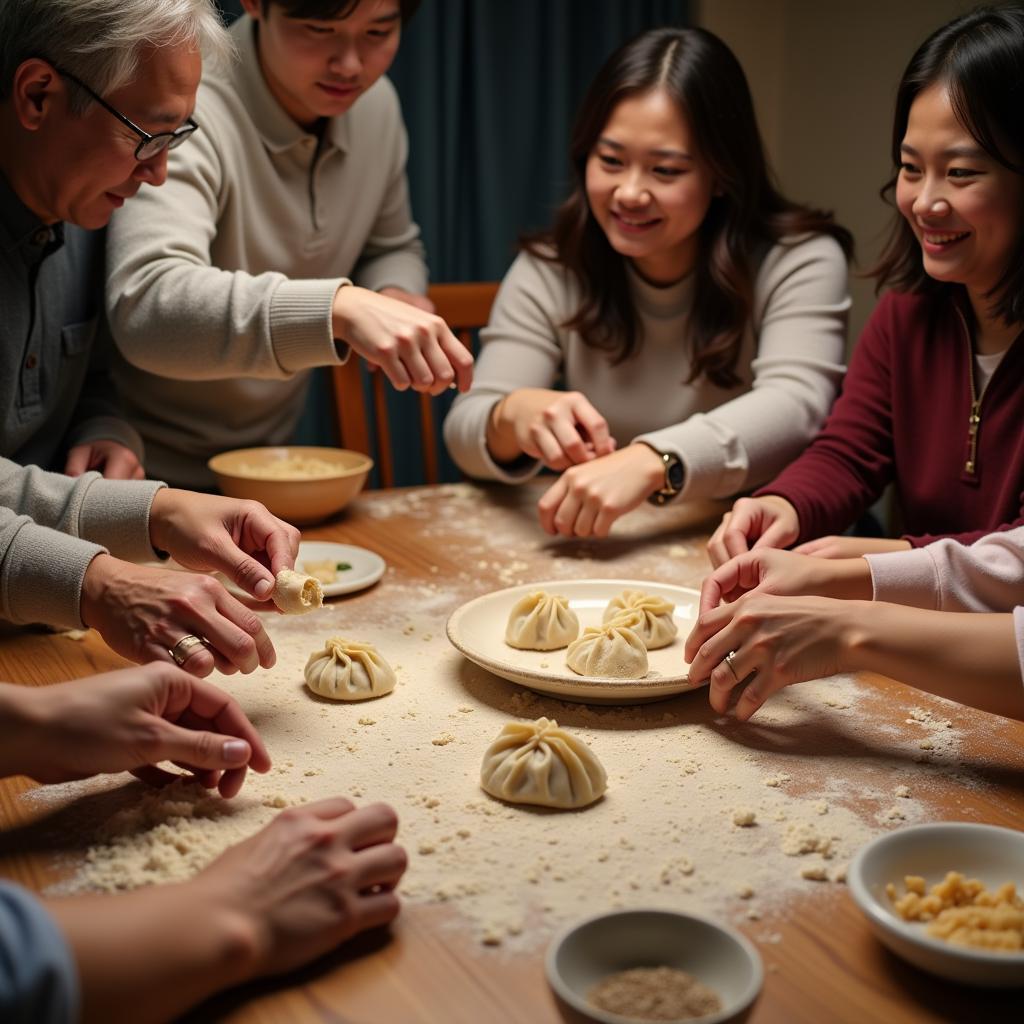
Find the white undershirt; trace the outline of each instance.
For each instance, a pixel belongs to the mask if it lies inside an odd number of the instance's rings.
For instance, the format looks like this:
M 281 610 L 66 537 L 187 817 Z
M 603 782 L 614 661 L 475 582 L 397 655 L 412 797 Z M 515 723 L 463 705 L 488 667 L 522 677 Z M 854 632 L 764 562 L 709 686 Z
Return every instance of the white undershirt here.
M 988 354 L 975 354 L 976 385 L 978 397 L 983 394 L 993 374 L 1003 358 L 1006 350 L 1000 352 Z

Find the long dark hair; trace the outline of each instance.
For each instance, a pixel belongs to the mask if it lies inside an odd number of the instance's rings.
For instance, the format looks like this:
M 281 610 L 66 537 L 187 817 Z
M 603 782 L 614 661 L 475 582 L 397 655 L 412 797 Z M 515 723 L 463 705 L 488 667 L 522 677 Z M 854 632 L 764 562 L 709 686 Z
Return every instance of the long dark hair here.
M 1024 175 L 1024 43 L 1024 6 L 983 8 L 964 15 L 937 30 L 919 48 L 906 68 L 898 89 L 892 137 L 893 174 L 880 192 L 884 200 L 895 207 L 894 194 L 902 160 L 901 146 L 906 133 L 911 105 L 921 92 L 940 82 L 947 90 L 956 119 L 990 157 L 1016 174 Z M 948 292 L 951 286 L 926 275 L 920 245 L 908 221 L 896 211 L 888 242 L 871 274 L 876 277 L 878 291 L 887 286 L 902 291 L 936 295 Z M 986 297 L 992 301 L 991 312 L 1010 324 L 1024 322 L 1024 225 L 1020 225 L 1016 247 L 1002 276 Z
M 717 386 L 732 387 L 740 381 L 735 369 L 743 333 L 752 313 L 756 249 L 790 235 L 824 232 L 837 240 L 848 257 L 852 251 L 852 236 L 825 212 L 794 204 L 780 194 L 771 181 L 745 75 L 732 52 L 716 35 L 699 28 L 662 28 L 643 33 L 612 54 L 591 84 L 576 118 L 569 146 L 575 184 L 572 193 L 558 210 L 551 230 L 522 239 L 522 246 L 537 257 L 563 264 L 578 280 L 582 290 L 580 308 L 563 326 L 578 331 L 586 344 L 608 352 L 614 365 L 628 358 L 641 344 L 639 320 L 630 295 L 624 258 L 614 251 L 590 210 L 584 186 L 587 159 L 616 106 L 625 99 L 663 88 L 687 117 L 700 154 L 707 163 L 722 194 L 715 197 L 700 228 L 694 304 L 690 313 L 695 352 L 690 381 L 703 374 Z

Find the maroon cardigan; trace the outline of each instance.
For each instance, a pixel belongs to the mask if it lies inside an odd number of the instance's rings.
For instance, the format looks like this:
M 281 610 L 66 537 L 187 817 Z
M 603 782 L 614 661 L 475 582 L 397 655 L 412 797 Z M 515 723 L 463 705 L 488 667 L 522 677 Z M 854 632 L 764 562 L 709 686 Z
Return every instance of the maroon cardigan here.
M 1024 333 L 1016 338 L 994 373 L 980 401 L 976 451 L 972 459 L 971 430 L 973 351 L 962 299 L 953 293 L 940 297 L 890 293 L 880 300 L 854 351 L 842 391 L 821 433 L 795 462 L 755 494 L 780 494 L 798 510 L 801 541 L 845 531 L 894 481 L 908 541 L 916 548 L 944 536 L 967 544 L 992 531 L 1024 525 Z

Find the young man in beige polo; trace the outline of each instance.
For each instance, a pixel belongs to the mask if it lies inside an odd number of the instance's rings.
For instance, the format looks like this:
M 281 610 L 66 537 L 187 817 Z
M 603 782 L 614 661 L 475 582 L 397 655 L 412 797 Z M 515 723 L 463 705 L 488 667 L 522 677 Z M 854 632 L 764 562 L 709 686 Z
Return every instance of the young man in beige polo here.
M 148 191 L 115 216 L 110 230 L 108 312 L 122 358 L 117 377 L 128 412 L 146 442 L 148 473 L 181 484 L 204 486 L 213 483 L 205 459 L 223 449 L 290 441 L 306 400 L 310 368 L 342 362 L 353 351 L 384 371 L 396 388 L 438 393 L 452 383 L 467 389 L 473 360 L 424 299 L 427 275 L 418 228 L 411 217 L 405 169 L 408 142 L 395 90 L 384 75 L 396 54 L 403 25 L 419 0 L 243 0 L 246 13 L 230 30 L 239 57 L 230 70 L 203 79 L 195 115 L 203 130 L 171 160 L 165 188 Z

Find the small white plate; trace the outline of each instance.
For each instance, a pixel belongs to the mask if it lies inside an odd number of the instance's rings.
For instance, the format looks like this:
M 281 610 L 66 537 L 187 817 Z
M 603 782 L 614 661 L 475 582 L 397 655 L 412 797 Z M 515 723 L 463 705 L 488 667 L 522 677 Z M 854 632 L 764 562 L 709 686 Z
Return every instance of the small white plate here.
M 896 912 L 884 889 L 891 881 L 902 895 L 905 875 L 923 876 L 928 888 L 944 879 L 949 870 L 980 880 L 990 891 L 1009 881 L 1024 889 L 1024 832 L 996 826 L 958 822 L 941 822 L 902 828 L 872 840 L 858 851 L 849 867 L 847 881 L 852 896 L 880 940 L 895 953 L 920 968 L 950 980 L 991 987 L 1011 987 L 1024 985 L 1024 953 L 1003 953 L 952 945 L 927 934 L 925 923 L 904 921 Z
M 379 555 L 362 547 L 331 542 L 301 541 L 295 565 L 297 571 L 305 571 L 302 564 L 307 560 L 314 561 L 333 560 L 337 563 L 349 563 L 350 569 L 338 572 L 338 578 L 335 582 L 321 585 L 325 597 L 333 597 L 367 588 L 380 580 L 386 569 L 386 563 Z M 217 577 L 232 594 L 248 596 L 232 581 L 218 573 Z
M 609 704 L 627 704 L 662 699 L 700 686 L 690 681 L 683 655 L 684 642 L 697 616 L 700 592 L 688 588 L 646 581 L 611 579 L 541 581 L 512 587 L 473 599 L 454 611 L 447 622 L 448 639 L 466 658 L 501 677 L 534 690 L 572 701 Z M 649 652 L 649 672 L 643 679 L 621 680 L 576 675 L 566 664 L 566 649 L 543 652 L 519 650 L 506 645 L 504 638 L 508 617 L 515 602 L 524 595 L 539 590 L 566 597 L 582 628 L 600 625 L 606 604 L 626 589 L 636 589 L 662 597 L 675 604 L 674 617 L 680 630 L 672 645 Z

